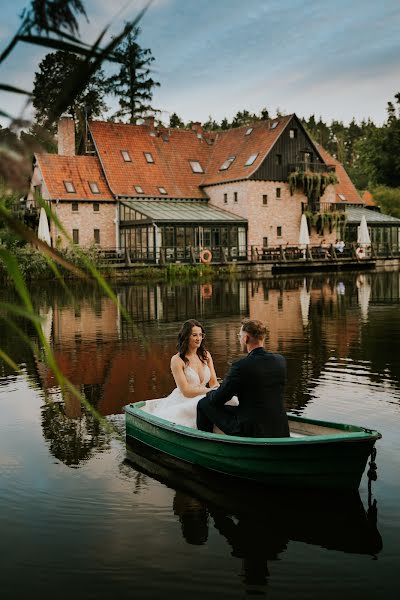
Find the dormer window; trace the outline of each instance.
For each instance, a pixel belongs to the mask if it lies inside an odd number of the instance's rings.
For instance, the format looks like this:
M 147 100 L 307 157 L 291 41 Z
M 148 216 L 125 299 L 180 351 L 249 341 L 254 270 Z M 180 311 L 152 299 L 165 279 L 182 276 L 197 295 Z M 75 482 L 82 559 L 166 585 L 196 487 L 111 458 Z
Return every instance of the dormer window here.
M 167 190 L 163 187 L 160 187 L 158 188 L 160 193 L 163 194 L 167 194 Z
M 99 185 L 95 182 L 89 182 L 89 186 L 92 193 L 95 194 L 99 194 L 100 192 L 98 186 Z
M 292 129 L 289 130 L 289 137 L 290 139 L 294 139 L 297 138 L 297 129 L 292 128 Z
M 219 170 L 221 171 L 226 170 L 229 168 L 235 159 L 237 157 L 233 156 L 230 156 L 221 166 Z
M 247 129 L 245 133 L 246 136 L 250 135 L 252 133 L 253 129 L 252 127 L 251 127 Z
M 244 166 L 251 166 L 255 161 L 258 156 L 259 153 L 257 153 L 250 155 L 250 156 L 246 162 Z
M 72 181 L 68 181 L 64 180 L 63 182 L 65 188 L 68 193 L 75 193 L 76 191 L 74 185 Z
M 124 161 L 127 162 L 132 162 L 132 160 L 128 151 L 126 150 L 121 150 L 121 154 Z
M 151 153 L 147 152 L 145 152 L 144 155 L 145 157 L 147 162 L 149 163 L 153 163 L 155 162 Z
M 144 193 L 143 188 L 141 186 L 137 185 L 134 186 L 137 193 L 142 194 Z
M 189 161 L 193 172 L 196 173 L 204 173 L 204 171 L 201 165 L 198 161 Z

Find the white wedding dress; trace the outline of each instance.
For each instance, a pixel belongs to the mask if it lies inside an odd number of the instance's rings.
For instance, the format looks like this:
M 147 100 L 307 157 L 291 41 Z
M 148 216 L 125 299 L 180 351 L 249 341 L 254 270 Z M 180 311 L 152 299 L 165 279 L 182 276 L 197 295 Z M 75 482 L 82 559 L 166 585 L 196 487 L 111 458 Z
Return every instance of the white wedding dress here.
M 179 388 L 175 388 L 171 394 L 164 398 L 148 400 L 142 408 L 143 411 L 153 414 L 158 417 L 168 420 L 176 424 L 182 425 L 196 429 L 197 402 L 206 394 L 202 394 L 190 398 L 183 395 Z M 206 385 L 209 381 L 211 376 L 210 368 L 205 363 L 204 368 L 203 380 L 201 380 L 198 374 L 193 368 L 188 365 L 184 366 L 184 373 L 190 386 Z M 228 404 L 238 404 L 237 398 L 233 397 Z

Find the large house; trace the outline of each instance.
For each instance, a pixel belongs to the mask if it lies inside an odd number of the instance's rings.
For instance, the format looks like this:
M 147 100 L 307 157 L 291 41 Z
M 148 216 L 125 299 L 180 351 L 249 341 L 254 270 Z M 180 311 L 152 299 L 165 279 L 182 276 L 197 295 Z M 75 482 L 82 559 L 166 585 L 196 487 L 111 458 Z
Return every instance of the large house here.
M 203 249 L 209 249 L 216 260 L 247 258 L 250 248 L 298 245 L 301 215 L 321 215 L 320 223 L 311 228 L 311 243 L 319 243 L 323 237 L 328 243 L 344 235 L 344 224 L 359 225 L 362 214 L 367 214 L 368 225 L 381 213 L 367 209 L 342 165 L 311 139 L 295 114 L 224 131 L 206 132 L 198 122 L 189 129 L 173 129 L 155 125 L 154 118 L 148 118 L 140 125 L 93 121 L 88 123 L 88 134 L 83 152 L 76 156 L 74 123 L 72 119 L 61 118 L 58 130 L 58 154 L 35 154 L 30 200 L 33 204 L 38 194 L 48 202 L 55 217 L 49 223 L 52 244 L 59 248 L 69 243 L 57 223 L 58 219 L 74 243 L 86 247 L 94 245 L 126 255 L 128 261 L 191 260 Z M 398 239 L 398 224 L 391 223 L 389 217 L 379 223 Z M 316 196 L 307 192 L 316 185 L 319 191 Z M 346 219 L 339 218 L 346 209 Z M 309 218 L 310 224 L 318 221 Z

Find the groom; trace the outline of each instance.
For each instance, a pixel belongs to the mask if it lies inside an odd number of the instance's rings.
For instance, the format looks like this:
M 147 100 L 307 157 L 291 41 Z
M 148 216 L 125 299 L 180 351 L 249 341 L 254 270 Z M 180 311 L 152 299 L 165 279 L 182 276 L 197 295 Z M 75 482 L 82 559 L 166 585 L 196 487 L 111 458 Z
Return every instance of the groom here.
M 264 323 L 257 320 L 245 319 L 242 323 L 239 335 L 240 344 L 243 351 L 247 351 L 247 356 L 234 363 L 220 387 L 207 393 L 197 404 L 197 426 L 199 430 L 212 432 L 214 424 L 226 434 L 235 436 L 254 437 L 290 437 L 287 417 L 283 403 L 283 395 L 286 376 L 286 362 L 283 356 L 268 352 L 264 349 L 266 330 Z M 239 406 L 224 405 L 235 395 L 239 398 Z

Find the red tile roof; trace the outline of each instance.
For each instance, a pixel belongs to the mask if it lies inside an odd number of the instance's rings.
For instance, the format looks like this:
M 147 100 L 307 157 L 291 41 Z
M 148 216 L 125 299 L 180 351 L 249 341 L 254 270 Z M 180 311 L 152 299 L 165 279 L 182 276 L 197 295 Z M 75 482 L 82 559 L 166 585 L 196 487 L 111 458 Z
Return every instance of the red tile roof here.
M 113 200 L 113 196 L 104 177 L 100 163 L 97 157 L 91 156 L 62 156 L 54 154 L 43 154 L 37 153 L 35 156 L 51 199 L 84 200 L 93 201 Z M 64 185 L 63 181 L 72 181 L 76 192 L 67 192 Z M 89 186 L 89 182 L 96 182 L 100 193 L 93 193 Z
M 369 206 L 377 206 L 372 194 L 367 190 L 363 193 L 362 198 L 364 205 Z
M 289 115 L 272 121 L 260 121 L 248 126 L 236 128 L 221 132 L 216 135 L 216 139 L 207 169 L 207 173 L 204 177 L 202 184 L 207 185 L 229 181 L 247 179 L 257 170 L 293 116 Z M 235 156 L 235 160 L 231 164 L 227 170 L 220 170 L 221 165 L 231 156 Z M 249 157 L 257 153 L 257 157 L 252 165 L 244 166 Z M 272 129 L 270 128 L 274 121 L 277 125 Z M 248 129 L 252 129 L 250 134 L 246 135 Z
M 340 162 L 334 158 L 321 146 L 315 142 L 314 143 L 325 163 L 335 165 L 338 182 L 335 186 L 336 194 L 336 202 L 340 203 L 340 202 L 356 204 L 364 204 L 349 176 Z
M 110 188 L 116 196 L 139 196 L 134 186 L 139 185 L 143 190 L 142 196 L 184 198 L 205 198 L 206 196 L 199 186 L 203 178 L 203 173 L 193 173 L 189 161 L 198 161 L 205 171 L 207 166 L 211 148 L 207 142 L 214 136 L 204 133 L 200 139 L 195 131 L 161 128 L 154 130 L 146 125 L 133 125 L 92 121 L 89 126 L 101 162 L 105 171 Z M 125 162 L 120 153 L 124 150 L 128 151 L 132 162 Z M 155 163 L 148 163 L 144 155 L 147 152 L 151 153 Z M 161 194 L 158 187 L 164 187 L 168 194 Z M 149 135 L 155 131 L 155 136 Z

